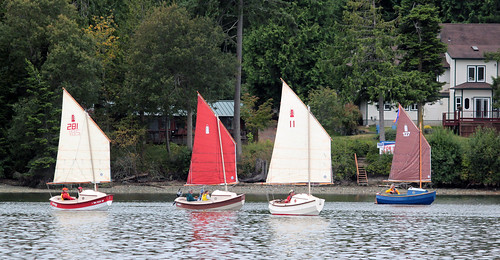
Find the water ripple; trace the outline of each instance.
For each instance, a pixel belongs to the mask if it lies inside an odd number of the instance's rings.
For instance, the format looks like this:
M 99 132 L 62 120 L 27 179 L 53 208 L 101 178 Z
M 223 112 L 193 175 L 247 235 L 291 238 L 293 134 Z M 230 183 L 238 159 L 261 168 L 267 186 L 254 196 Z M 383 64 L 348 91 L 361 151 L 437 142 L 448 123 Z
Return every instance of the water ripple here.
M 459 200 L 425 206 L 402 206 L 376 205 L 371 202 L 327 202 L 321 215 L 316 217 L 283 217 L 269 215 L 266 202 L 247 202 L 242 210 L 234 212 L 200 212 L 177 209 L 168 202 L 116 202 L 108 212 L 63 212 L 51 210 L 47 202 L 0 202 L 0 245 L 0 258 L 18 259 L 33 258 L 45 258 L 128 259 L 247 259 L 253 258 L 262 259 L 306 258 L 319 259 L 332 258 L 347 259 L 415 258 L 436 259 L 456 259 L 467 258 L 494 259 L 500 255 L 500 203 L 481 204 L 477 203 L 463 204 Z

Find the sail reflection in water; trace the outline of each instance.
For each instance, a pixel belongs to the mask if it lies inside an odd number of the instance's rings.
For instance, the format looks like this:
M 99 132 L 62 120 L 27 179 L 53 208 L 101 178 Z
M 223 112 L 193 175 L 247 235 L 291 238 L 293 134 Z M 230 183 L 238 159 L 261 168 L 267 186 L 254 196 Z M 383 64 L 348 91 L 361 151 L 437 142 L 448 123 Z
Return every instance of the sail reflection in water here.
M 55 222 L 54 229 L 54 247 L 56 248 L 55 252 L 60 252 L 60 256 L 70 259 L 77 255 L 86 255 L 89 249 L 93 249 L 98 253 L 100 249 L 106 244 L 106 236 L 108 229 L 108 221 L 109 213 L 106 211 L 82 211 L 77 213 L 68 211 L 53 211 L 52 214 L 54 217 Z
M 269 216 L 267 220 L 269 225 L 272 236 L 270 248 L 279 252 L 279 255 L 288 257 L 301 258 L 309 257 L 328 256 L 328 252 L 324 252 L 322 248 L 327 238 L 328 220 L 320 216 L 307 217 L 287 216 Z
M 497 259 L 500 254 L 500 196 L 476 196 L 447 198 L 441 195 L 431 206 L 404 206 L 378 205 L 373 203 L 373 196 L 368 195 L 365 202 L 346 201 L 326 203 L 324 209 L 318 217 L 297 217 L 273 216 L 268 213 L 267 202 L 248 202 L 240 211 L 218 212 L 209 212 L 181 210 L 172 205 L 173 198 L 160 202 L 115 202 L 109 211 L 99 212 L 70 212 L 52 211 L 45 201 L 35 202 L 10 202 L 0 201 L 0 259 L 202 259 L 380 259 L 384 258 L 403 259 Z

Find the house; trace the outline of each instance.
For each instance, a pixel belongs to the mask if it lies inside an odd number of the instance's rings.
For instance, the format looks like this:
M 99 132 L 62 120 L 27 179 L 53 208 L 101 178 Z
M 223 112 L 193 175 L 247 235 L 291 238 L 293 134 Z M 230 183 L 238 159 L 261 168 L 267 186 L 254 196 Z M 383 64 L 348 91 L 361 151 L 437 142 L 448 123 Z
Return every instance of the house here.
M 164 143 L 166 140 L 166 126 L 168 126 L 169 140 L 175 143 L 184 145 L 187 144 L 187 136 L 186 119 L 187 113 L 184 111 L 178 111 L 169 121 L 168 123 L 165 123 L 166 118 L 162 116 L 149 116 L 148 131 L 148 141 L 155 143 Z M 233 134 L 234 102 L 233 100 L 220 100 L 213 103 L 208 103 L 214 112 L 219 118 L 231 135 Z M 246 136 L 243 130 L 244 123 L 241 121 L 242 131 L 242 139 L 245 139 Z M 195 124 L 195 114 L 192 122 Z M 194 131 L 195 125 L 193 125 L 193 135 Z
M 440 92 L 440 99 L 433 103 L 427 103 L 424 107 L 424 125 L 441 125 L 452 128 L 462 135 L 466 136 L 473 132 L 477 126 L 488 126 L 495 127 L 500 131 L 500 123 L 498 111 L 492 111 L 493 91 L 491 86 L 493 79 L 499 76 L 498 61 L 485 61 L 484 52 L 496 52 L 500 50 L 500 24 L 443 24 L 439 37 L 441 41 L 447 45 L 447 52 L 443 54 L 443 65 L 446 71 L 436 79 L 444 84 Z M 368 125 L 377 124 L 378 110 L 376 104 L 363 103 L 360 107 L 363 117 L 363 124 Z M 384 111 L 385 125 L 390 127 L 397 114 L 394 104 L 384 104 Z M 405 109 L 413 120 L 417 121 L 417 108 L 415 104 Z

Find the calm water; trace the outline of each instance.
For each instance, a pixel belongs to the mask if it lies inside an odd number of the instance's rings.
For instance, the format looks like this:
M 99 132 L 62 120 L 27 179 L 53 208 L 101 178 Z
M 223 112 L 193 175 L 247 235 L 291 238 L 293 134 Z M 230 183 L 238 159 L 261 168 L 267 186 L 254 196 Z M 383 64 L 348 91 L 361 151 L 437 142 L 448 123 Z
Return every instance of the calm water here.
M 323 212 L 317 217 L 284 217 L 270 216 L 264 196 L 248 196 L 248 201 L 239 212 L 196 212 L 177 209 L 172 204 L 173 196 L 141 195 L 116 195 L 112 208 L 105 212 L 65 212 L 53 211 L 48 204 L 49 194 L 0 194 L 0 259 L 26 258 L 91 259 L 150 259 L 154 258 L 169 259 L 282 259 L 286 258 L 301 259 L 322 259 L 327 258 L 350 259 L 385 258 L 394 257 L 398 259 L 460 259 L 467 258 L 492 259 L 500 257 L 500 196 L 439 196 L 431 206 L 402 206 L 374 205 L 372 196 L 319 196 L 328 199 Z

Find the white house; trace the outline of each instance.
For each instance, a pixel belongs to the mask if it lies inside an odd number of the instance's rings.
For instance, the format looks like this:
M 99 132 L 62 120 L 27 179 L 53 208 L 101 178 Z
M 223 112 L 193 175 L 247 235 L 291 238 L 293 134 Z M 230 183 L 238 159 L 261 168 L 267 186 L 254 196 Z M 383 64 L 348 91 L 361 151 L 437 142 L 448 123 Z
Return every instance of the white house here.
M 445 72 L 436 79 L 444 84 L 440 93 L 441 99 L 431 104 L 429 103 L 424 106 L 424 124 L 431 125 L 458 125 L 459 118 L 470 119 L 465 121 L 474 121 L 479 122 L 478 118 L 498 121 L 498 113 L 492 112 L 492 103 L 493 93 L 491 85 L 494 78 L 499 76 L 498 61 L 485 61 L 484 52 L 496 52 L 500 50 L 500 24 L 443 24 L 439 37 L 447 46 L 447 51 L 444 55 L 443 64 Z M 360 106 L 364 124 L 369 125 L 378 123 L 378 112 L 376 104 L 365 104 Z M 397 115 L 394 106 L 385 103 L 385 125 L 390 126 Z M 413 120 L 417 120 L 416 106 L 405 108 Z M 471 125 L 471 129 L 476 128 Z

